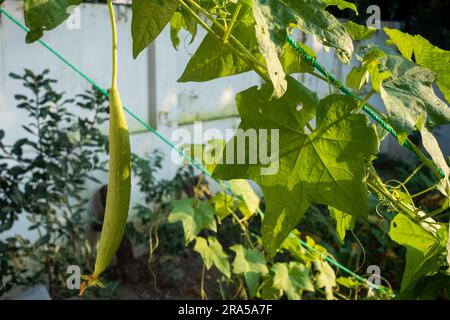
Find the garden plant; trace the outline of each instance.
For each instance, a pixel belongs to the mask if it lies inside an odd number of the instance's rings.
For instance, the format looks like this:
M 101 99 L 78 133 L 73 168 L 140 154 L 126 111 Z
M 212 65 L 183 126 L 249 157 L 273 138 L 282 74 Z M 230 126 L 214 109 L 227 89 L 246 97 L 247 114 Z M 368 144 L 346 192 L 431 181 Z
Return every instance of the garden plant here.
M 257 83 L 235 96 L 241 122 L 238 129 L 267 129 L 269 141 L 275 140 L 272 129 L 278 132 L 279 150 L 271 152 L 279 162 L 279 171 L 270 175 L 262 174 L 265 164 L 231 164 L 221 161 L 239 140 L 236 136 L 229 142 L 212 141 L 207 145 L 178 150 L 201 174 L 193 197 L 172 202 L 170 212 L 162 216 L 170 223 L 182 223 L 185 243 L 201 255 L 204 266 L 201 274 L 214 267 L 223 275 L 223 281 L 235 284 L 239 297 L 264 299 L 339 298 L 365 297 L 387 299 L 395 297 L 411 298 L 447 295 L 450 259 L 449 218 L 450 167 L 433 133 L 438 126 L 450 124 L 450 77 L 449 73 L 450 53 L 435 46 L 419 35 L 411 35 L 395 29 L 378 30 L 348 21 L 343 23 L 330 13 L 329 6 L 358 13 L 358 9 L 353 3 L 342 0 L 132 0 L 131 32 L 135 59 L 169 24 L 172 43 L 176 50 L 180 43 L 180 30 L 186 30 L 194 40 L 200 27 L 207 32 L 178 81 L 183 82 L 205 82 L 246 72 L 255 72 L 264 84 Z M 375 210 L 383 222 L 380 227 L 395 243 L 406 248 L 406 262 L 400 286 L 394 290 L 385 282 L 374 284 L 342 266 L 320 245 L 298 228 L 307 211 L 320 205 L 336 220 L 336 233 L 342 244 L 359 221 L 368 219 L 370 199 L 376 199 Z M 118 73 L 116 28 L 112 1 L 108 0 L 113 38 L 113 79 L 110 92 L 109 171 L 107 209 L 95 266 L 92 274 L 85 277 L 81 293 L 90 286 L 102 285 L 100 277 L 112 258 L 124 234 L 130 199 L 131 160 L 128 133 L 124 113 L 131 110 L 122 107 L 116 84 Z M 79 5 L 81 0 L 25 0 L 24 15 L 28 30 L 26 42 L 34 42 L 68 18 L 68 6 Z M 374 165 L 380 151 L 380 143 L 389 135 L 418 159 L 418 165 L 404 178 L 383 179 Z M 296 39 L 299 32 L 312 35 L 345 65 L 354 57 L 359 62 L 344 79 L 337 79 L 323 67 L 312 49 Z M 329 94 L 321 99 L 294 76 L 299 72 L 314 76 L 329 85 Z M 218 235 L 228 219 L 242 233 L 241 241 L 226 244 Z M 212 195 L 201 192 L 201 180 L 211 178 L 218 182 L 223 191 Z M 443 200 L 436 206 L 427 206 L 417 200 L 427 194 L 438 194 Z M 432 184 L 417 192 L 411 182 L 421 175 L 431 178 Z M 383 46 L 371 41 L 376 32 L 384 32 L 389 39 Z M 383 101 L 386 112 L 382 112 L 368 102 L 376 95 Z M 263 204 L 247 180 L 258 183 L 264 197 Z M 193 158 L 187 150 L 202 149 L 202 159 Z M 355 53 L 355 43 L 359 41 L 365 42 Z M 337 277 L 335 269 L 345 271 L 345 276 Z M 202 284 L 201 297 L 208 298 Z M 149 131 L 155 130 L 144 123 Z

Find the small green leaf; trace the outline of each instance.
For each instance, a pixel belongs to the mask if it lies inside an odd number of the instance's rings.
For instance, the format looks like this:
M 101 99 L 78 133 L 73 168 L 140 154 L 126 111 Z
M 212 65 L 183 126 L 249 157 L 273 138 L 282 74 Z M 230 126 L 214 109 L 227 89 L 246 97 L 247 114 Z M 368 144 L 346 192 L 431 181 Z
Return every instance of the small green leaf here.
M 362 67 L 353 67 L 349 74 L 347 75 L 346 80 L 346 85 L 351 88 L 358 90 L 359 90 L 367 83 L 369 79 L 369 75 L 365 67 L 360 66 Z
M 436 274 L 440 267 L 442 261 L 445 257 L 446 250 L 444 245 L 431 234 L 419 225 L 413 222 L 405 214 L 399 214 L 392 220 L 389 235 L 393 241 L 407 248 L 406 259 L 406 267 L 402 278 L 401 289 L 403 291 L 415 286 L 419 280 L 426 276 L 430 276 Z
M 330 214 L 336 221 L 336 233 L 341 244 L 343 245 L 347 229 L 348 230 L 353 230 L 355 223 L 356 219 L 357 218 L 353 216 L 345 213 L 332 207 L 328 207 L 330 212 Z
M 183 226 L 186 243 L 190 243 L 203 229 L 208 229 L 216 232 L 217 228 L 215 219 L 214 218 L 214 210 L 208 202 L 194 199 L 181 199 L 183 200 L 178 200 L 173 203 L 173 208 L 168 218 L 169 223 L 181 222 Z
M 81 0 L 24 0 L 24 8 L 25 24 L 30 30 L 27 35 L 26 40 L 27 43 L 31 43 L 41 38 L 44 32 L 55 28 L 67 19 L 70 15 L 69 9 L 73 6 L 78 6 L 81 2 Z
M 214 208 L 217 216 L 219 219 L 220 222 L 232 213 L 229 211 L 233 211 L 237 209 L 237 201 L 234 197 L 223 192 L 219 192 L 221 193 L 216 193 L 211 199 L 212 203 L 214 204 Z
M 230 278 L 230 266 L 227 254 L 223 250 L 222 246 L 216 238 L 210 236 L 207 240 L 201 237 L 195 237 L 196 242 L 194 247 L 194 251 L 198 252 L 201 256 L 203 262 L 208 270 L 214 265 L 219 271 L 223 273 L 226 277 Z
M 230 180 L 230 187 L 233 193 L 234 194 L 241 197 L 243 201 L 239 206 L 239 208 L 243 214 L 245 218 L 250 218 L 254 214 L 255 214 L 260 204 L 260 200 L 258 196 L 254 191 L 247 180 L 241 179 Z
M 324 288 L 326 296 L 329 300 L 333 299 L 333 293 L 332 289 L 336 286 L 336 276 L 334 271 L 327 261 L 325 261 L 321 258 L 316 258 L 313 262 L 315 268 L 317 272 L 315 275 L 316 282 L 315 283 L 318 288 Z
M 274 264 L 270 271 L 274 273 L 273 280 L 273 287 L 284 292 L 289 300 L 302 300 L 302 295 L 304 290 L 309 291 L 314 291 L 314 287 L 312 283 L 309 269 L 299 262 L 292 262 L 288 263 L 278 263 Z
M 371 38 L 375 34 L 377 30 L 376 29 L 372 27 L 368 27 L 361 25 L 355 23 L 351 21 L 349 21 L 343 24 L 345 25 L 347 31 L 353 40 L 365 40 Z
M 233 264 L 233 273 L 238 274 L 244 274 L 250 272 L 259 274 L 264 275 L 268 272 L 267 263 L 263 255 L 258 251 L 254 249 L 245 249 L 242 245 L 238 244 L 231 247 L 230 246 L 230 250 L 234 251 L 236 254 Z
M 179 0 L 164 0 L 163 5 L 160 1 L 154 0 L 132 0 L 132 26 L 131 26 L 133 42 L 133 55 L 136 59 L 140 52 L 144 50 L 148 45 L 152 43 L 169 22 L 179 6 Z
M 348 1 L 342 0 L 323 0 L 327 5 L 328 6 L 336 6 L 341 10 L 349 9 L 353 11 L 357 14 L 359 13 L 355 4 Z
M 175 12 L 170 21 L 170 35 L 173 46 L 177 51 L 178 47 L 178 46 L 180 42 L 179 33 L 180 32 L 183 25 L 183 16 L 181 12 Z
M 291 44 L 286 43 L 283 48 L 283 52 L 280 57 L 280 61 L 286 73 L 286 74 L 303 73 L 310 72 L 314 71 L 312 65 L 290 45 Z M 306 51 L 308 55 L 314 58 L 316 57 L 315 53 L 310 47 L 300 42 L 296 44 Z
M 243 274 L 245 278 L 248 289 L 249 287 L 249 292 L 252 297 L 255 296 L 258 288 L 261 276 L 262 276 L 268 273 L 267 263 L 263 255 L 258 251 L 254 249 L 247 249 L 240 245 L 235 245 L 229 248 L 236 253 L 236 255 L 233 264 L 233 273 L 238 274 Z

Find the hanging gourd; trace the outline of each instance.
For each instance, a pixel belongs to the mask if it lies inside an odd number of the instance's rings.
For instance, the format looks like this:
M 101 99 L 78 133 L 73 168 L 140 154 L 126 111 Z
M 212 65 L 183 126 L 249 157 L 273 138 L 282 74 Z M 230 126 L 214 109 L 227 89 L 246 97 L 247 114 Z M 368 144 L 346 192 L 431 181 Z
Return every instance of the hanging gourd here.
M 131 183 L 131 156 L 129 134 L 128 127 L 119 93 L 117 86 L 117 35 L 114 11 L 112 3 L 112 0 L 108 0 L 108 6 L 111 18 L 113 50 L 113 59 L 112 82 L 109 100 L 109 111 L 110 115 L 109 134 L 109 171 L 107 195 L 105 212 L 102 230 L 97 251 L 94 271 L 92 275 L 82 277 L 87 281 L 83 283 L 80 289 L 80 295 L 82 295 L 85 289 L 90 286 L 103 286 L 98 278 L 110 263 L 118 248 L 122 240 L 125 230 L 130 201 Z

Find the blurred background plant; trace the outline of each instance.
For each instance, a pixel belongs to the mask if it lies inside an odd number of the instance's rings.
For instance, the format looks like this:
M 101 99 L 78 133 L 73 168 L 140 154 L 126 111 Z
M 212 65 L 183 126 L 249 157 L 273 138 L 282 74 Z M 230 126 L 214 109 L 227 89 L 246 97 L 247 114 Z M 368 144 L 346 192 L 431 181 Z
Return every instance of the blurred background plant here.
M 75 99 L 67 99 L 63 92 L 57 92 L 52 88 L 56 81 L 49 78 L 49 69 L 37 75 L 28 69 L 21 75 L 10 73 L 12 78 L 22 82 L 27 93 L 14 96 L 18 103 L 17 108 L 24 110 L 31 121 L 23 128 L 28 137 L 17 140 L 11 146 L 3 142 L 5 132 L 0 131 L 0 205 L 2 214 L 0 218 L 0 232 L 4 232 L 12 228 L 19 219 L 27 219 L 30 223 L 29 230 L 36 232 L 38 236 L 37 240 L 32 242 L 17 235 L 0 241 L 0 261 L 2 268 L 0 287 L 0 295 L 16 284 L 29 285 L 39 282 L 45 276 L 50 295 L 58 295 L 58 291 L 65 285 L 66 271 L 67 266 L 72 264 L 83 265 L 88 262 L 90 248 L 84 236 L 84 231 L 88 199 L 82 197 L 86 179 L 98 182 L 91 174 L 97 170 L 104 170 L 106 164 L 99 159 L 107 150 L 107 137 L 102 134 L 98 127 L 107 120 L 107 109 L 104 96 L 93 90 L 77 95 Z

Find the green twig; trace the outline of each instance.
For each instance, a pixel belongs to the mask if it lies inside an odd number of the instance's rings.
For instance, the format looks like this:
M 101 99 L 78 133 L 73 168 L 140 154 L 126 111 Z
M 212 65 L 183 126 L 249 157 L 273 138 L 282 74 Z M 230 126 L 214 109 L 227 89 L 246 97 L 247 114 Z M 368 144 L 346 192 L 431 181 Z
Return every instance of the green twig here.
M 242 7 L 242 2 L 239 2 L 234 12 L 229 26 L 227 28 L 226 26 L 226 31 L 224 35 L 223 40 L 224 44 L 227 44 L 228 42 L 229 37 L 239 14 Z

